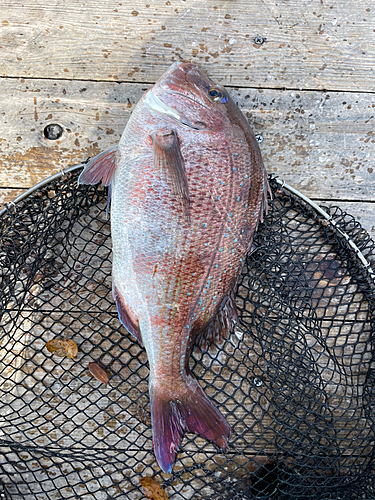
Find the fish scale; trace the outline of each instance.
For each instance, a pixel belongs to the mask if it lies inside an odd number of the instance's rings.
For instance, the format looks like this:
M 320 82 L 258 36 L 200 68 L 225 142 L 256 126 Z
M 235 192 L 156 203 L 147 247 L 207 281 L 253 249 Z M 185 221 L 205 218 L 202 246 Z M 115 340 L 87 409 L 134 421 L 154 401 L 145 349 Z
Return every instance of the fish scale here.
M 206 396 L 189 369 L 189 357 L 194 341 L 210 342 L 225 335 L 236 318 L 234 295 L 236 283 L 263 209 L 267 206 L 267 179 L 257 142 L 244 117 L 224 88 L 213 82 L 194 64 L 175 63 L 142 98 L 134 110 L 117 148 L 103 153 L 89 162 L 80 178 L 81 183 L 98 182 L 99 173 L 106 184 L 111 176 L 111 227 L 113 250 L 113 290 L 121 322 L 146 348 L 150 369 L 149 387 L 154 449 L 160 468 L 170 473 L 184 431 L 194 432 L 213 442 L 224 451 L 227 447 L 230 428 L 224 417 Z

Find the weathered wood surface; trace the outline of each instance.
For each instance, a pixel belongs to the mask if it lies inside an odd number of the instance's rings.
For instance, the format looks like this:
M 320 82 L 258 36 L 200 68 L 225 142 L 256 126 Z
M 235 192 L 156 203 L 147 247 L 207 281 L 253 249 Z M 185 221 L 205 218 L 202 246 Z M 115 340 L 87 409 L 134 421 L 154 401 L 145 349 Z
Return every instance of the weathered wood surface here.
M 65 220 L 58 219 L 62 229 L 56 233 L 51 206 L 37 204 L 32 217 L 36 239 L 30 248 L 19 247 L 27 263 L 12 283 L 12 292 L 5 306 L 7 313 L 3 316 L 4 332 L 0 340 L 5 354 L 0 361 L 4 380 L 0 416 L 0 435 L 18 443 L 42 448 L 60 446 L 77 453 L 85 453 L 84 446 L 95 449 L 95 471 L 105 466 L 111 453 L 122 454 L 123 476 L 136 482 L 146 469 L 152 474 L 159 472 L 152 449 L 148 392 L 148 370 L 146 353 L 120 324 L 111 293 L 110 232 L 105 213 L 105 201 L 88 208 L 76 220 L 72 214 L 75 205 L 71 192 L 56 190 L 66 201 Z M 207 489 L 219 487 L 212 472 L 219 472 L 232 483 L 237 478 L 246 477 L 268 458 L 275 459 L 281 442 L 284 451 L 302 447 L 299 432 L 305 432 L 303 447 L 318 442 L 333 449 L 345 473 L 349 461 L 361 471 L 371 451 L 367 437 L 371 430 L 363 415 L 363 388 L 371 360 L 370 330 L 368 305 L 355 282 L 343 267 L 331 275 L 318 266 L 321 256 L 318 252 L 325 240 L 314 235 L 314 244 L 305 251 L 304 276 L 316 288 L 310 299 L 318 320 L 322 318 L 320 338 L 325 342 L 318 342 L 310 324 L 310 315 L 301 314 L 295 319 L 270 282 L 270 292 L 260 299 L 256 285 L 249 300 L 245 281 L 240 287 L 238 302 L 244 322 L 255 315 L 264 320 L 264 312 L 259 310 L 259 299 L 268 312 L 260 337 L 253 331 L 236 331 L 220 350 L 194 354 L 191 363 L 206 393 L 222 411 L 233 429 L 228 455 L 224 456 L 211 444 L 199 437 L 185 435 L 174 471 L 189 467 L 179 485 L 190 483 L 181 496 L 172 493 L 173 500 L 188 500 L 201 480 Z M 80 350 L 76 359 L 60 358 L 47 352 L 44 344 L 56 336 L 73 338 Z M 284 255 L 285 241 L 299 248 L 311 240 L 294 222 L 286 219 L 279 247 Z M 33 474 L 30 480 L 21 463 L 23 487 L 42 477 L 43 468 L 54 472 L 59 486 L 60 478 L 52 459 L 47 463 L 34 459 L 29 467 Z M 88 372 L 88 363 L 96 360 L 109 371 L 110 379 L 106 387 L 93 379 Z M 294 361 L 313 380 L 319 380 L 319 385 L 306 383 L 305 377 L 291 376 L 290 368 Z M 129 483 L 129 498 L 141 498 Z M 304 280 L 300 275 L 293 288 L 304 287 Z M 8 234 L 17 249 L 18 228 L 14 229 L 15 238 Z M 83 492 L 88 483 L 82 481 L 75 491 Z M 201 467 L 205 473 L 198 478 L 194 471 Z M 298 327 L 298 339 L 289 334 Z M 108 490 L 112 485 L 105 467 Z M 277 326 L 269 337 L 274 321 Z M 333 421 L 335 432 L 330 436 Z M 36 255 L 34 248 L 43 250 Z
M 26 443 L 35 438 L 40 446 L 58 444 L 65 447 L 79 446 L 84 433 L 85 444 L 94 447 L 104 443 L 126 451 L 142 445 L 151 451 L 151 435 L 148 399 L 148 370 L 146 353 L 120 324 L 111 292 L 111 252 L 110 231 L 102 201 L 100 206 L 94 205 L 73 222 L 72 216 L 73 202 L 66 207 L 66 219 L 60 219 L 62 231 L 53 237 L 54 222 L 42 231 L 46 207 L 41 207 L 33 215 L 37 239 L 23 257 L 28 264 L 13 282 L 12 292 L 3 306 L 7 312 L 3 317 L 4 333 L 2 337 L 5 389 L 2 430 L 19 442 Z M 300 277 L 303 288 L 306 279 L 314 289 L 310 299 L 317 318 L 310 324 L 310 307 L 296 319 L 278 295 L 272 283 L 253 263 L 247 276 L 259 274 L 269 290 L 261 293 L 262 284 L 248 286 L 246 278 L 240 283 L 237 302 L 245 330 L 238 330 L 220 350 L 193 354 L 191 362 L 194 373 L 200 378 L 206 393 L 223 411 L 234 431 L 231 453 L 273 453 L 275 449 L 275 434 L 285 423 L 278 412 L 285 410 L 284 394 L 292 385 L 297 398 L 290 403 L 308 421 L 314 421 L 324 398 L 329 407 L 329 418 L 335 418 L 336 437 L 343 454 L 364 454 L 363 434 L 369 430 L 362 418 L 361 392 L 371 360 L 369 306 L 349 273 L 343 268 L 331 276 L 319 268 L 321 256 L 317 249 L 324 247 L 325 239 L 314 231 L 314 244 L 304 255 L 304 278 Z M 48 353 L 44 344 L 57 336 L 72 338 L 78 344 L 79 352 L 76 360 L 62 359 Z M 280 363 L 278 359 L 308 360 L 310 355 L 315 361 L 308 373 L 320 381 L 322 392 L 305 384 L 303 368 L 291 381 L 289 364 Z M 291 240 L 296 248 L 306 245 L 306 236 L 295 223 L 285 218 L 284 239 L 278 243 L 285 254 Z M 88 363 L 97 360 L 111 372 L 109 384 L 104 387 L 87 372 Z M 195 452 L 200 448 L 214 453 L 215 447 L 199 437 L 184 443 L 183 450 Z M 264 315 L 268 318 L 262 328 L 262 337 L 258 338 L 252 319 Z M 60 404 L 66 405 L 66 411 L 78 412 L 72 423 L 66 415 L 61 416 Z M 33 247 L 44 249 L 47 243 L 49 250 L 42 262 Z M 26 404 L 30 409 L 26 418 L 17 415 Z M 38 415 L 39 404 L 44 404 L 47 414 Z M 259 291 L 266 313 L 259 311 Z M 290 273 L 289 278 L 296 292 L 298 285 Z M 298 340 L 290 333 L 297 328 L 300 335 Z M 30 427 L 29 420 L 37 421 L 39 425 Z M 271 376 L 277 365 L 278 378 Z M 90 420 L 84 410 L 90 406 Z M 295 415 L 287 416 L 288 426 Z M 270 328 L 274 348 L 270 347 Z M 277 345 L 283 354 L 273 351 Z M 303 409 L 309 401 L 309 411 Z M 271 242 L 275 236 L 269 233 Z
M 255 457 L 234 456 L 234 462 L 228 462 L 227 457 L 216 452 L 212 453 L 181 454 L 174 468 L 176 475 L 171 483 L 171 474 L 158 473 L 155 477 L 153 467 L 155 460 L 152 453 L 141 450 L 130 450 L 127 457 L 112 451 L 106 455 L 98 451 L 86 455 L 84 463 L 81 454 L 73 460 L 66 460 L 44 455 L 42 465 L 36 462 L 31 450 L 23 451 L 20 458 L 28 463 L 29 471 L 25 472 L 21 469 L 19 455 L 8 449 L 8 456 L 14 461 L 6 464 L 6 468 L 18 482 L 17 489 L 11 500 L 35 499 L 44 500 L 67 498 L 74 492 L 80 500 L 114 500 L 145 500 L 145 494 L 136 488 L 141 478 L 147 476 L 154 476 L 166 491 L 170 500 L 197 500 L 197 490 L 202 498 L 209 498 L 214 494 L 226 493 L 229 481 L 231 488 L 236 489 L 237 481 L 240 494 L 250 484 L 249 475 L 262 465 L 269 461 L 269 457 L 260 454 Z M 52 484 L 51 475 L 53 479 L 53 487 L 45 493 L 39 491 L 37 498 L 34 496 L 39 482 Z M 113 461 L 113 456 L 123 460 L 123 468 L 120 473 Z M 106 487 L 107 497 L 101 490 L 101 485 Z M 85 473 L 83 482 L 81 470 Z M 208 469 L 211 473 L 207 474 Z
M 263 90 L 230 88 L 231 93 L 247 117 L 255 133 L 263 135 L 261 147 L 268 172 L 275 174 L 311 198 L 375 201 L 375 178 L 372 159 L 375 155 L 375 134 L 373 130 L 373 95 L 368 93 L 360 94 L 330 92 Z M 134 106 L 148 86 L 137 84 L 125 84 L 42 80 L 4 79 L 0 81 L 1 95 L 0 100 L 4 118 L 0 123 L 0 186 L 22 188 L 30 187 L 47 177 L 71 165 L 78 163 L 117 143 Z M 57 123 L 63 127 L 64 132 L 61 139 L 54 141 L 46 139 L 42 133 L 48 123 Z
M 338 1 L 331 5 L 316 1 L 306 5 L 301 0 L 285 1 L 219 1 L 209 4 L 191 0 L 160 0 L 150 3 L 89 0 L 82 5 L 71 0 L 25 3 L 2 0 L 1 5 L 0 36 L 1 52 L 0 75 L 11 78 L 1 80 L 0 108 L 3 118 L 0 122 L 0 189 L 12 188 L 25 189 L 67 166 L 77 163 L 117 142 L 135 104 L 144 91 L 174 60 L 195 61 L 213 78 L 228 86 L 247 116 L 255 132 L 263 135 L 262 149 L 267 169 L 313 199 L 368 203 L 375 201 L 373 116 L 374 112 L 374 93 L 375 34 L 372 23 L 373 7 L 370 3 Z M 50 141 L 43 136 L 43 127 L 52 122 L 62 124 L 65 133 L 59 141 Z M 370 231 L 374 224 L 370 212 L 362 220 Z M 5 201 L 19 192 L 0 191 L 0 197 Z M 254 43 L 255 36 L 266 40 L 261 46 Z
M 0 210 L 7 204 L 11 202 L 17 197 L 25 191 L 25 189 L 17 188 L 0 188 Z
M 154 82 L 173 60 L 195 61 L 214 78 L 225 84 L 252 87 L 322 89 L 360 91 L 374 91 L 375 85 L 372 71 L 375 66 L 375 36 L 373 23 L 374 7 L 372 2 L 338 0 L 334 2 L 291 0 L 234 1 L 164 0 L 126 2 L 91 0 L 80 2 L 55 0 L 47 2 L 40 0 L 22 2 L 10 0 L 2 0 L 0 40 L 2 55 L 1 76 L 64 78 L 86 80 L 104 80 Z M 266 40 L 263 45 L 254 44 L 254 38 L 260 36 Z
M 148 3 L 89 0 L 79 3 L 72 0 L 0 1 L 0 203 L 7 203 L 27 188 L 68 166 L 76 164 L 117 143 L 134 106 L 144 91 L 176 60 L 196 62 L 214 79 L 226 85 L 246 115 L 255 133 L 263 135 L 261 147 L 267 169 L 322 205 L 337 205 L 356 217 L 375 238 L 374 111 L 375 34 L 372 2 L 338 0 L 331 4 L 324 1 L 282 0 L 218 0 L 212 3 L 195 0 L 157 0 Z M 103 357 L 105 364 L 113 356 L 113 378 L 105 389 L 90 378 L 86 369 L 88 360 L 99 359 L 98 342 L 105 333 L 117 342 L 119 324 L 114 310 L 111 324 L 99 328 L 96 319 L 69 309 L 57 312 L 63 299 L 73 307 L 80 303 L 85 311 L 92 309 L 90 281 L 86 292 L 78 281 L 71 284 L 65 295 L 57 293 L 52 302 L 39 282 L 31 288 L 28 306 L 36 310 L 19 317 L 16 332 L 26 337 L 33 327 L 36 335 L 34 344 L 18 343 L 7 362 L 14 393 L 9 392 L 8 411 L 11 416 L 22 405 L 35 415 L 35 425 L 31 430 L 22 420 L 6 422 L 22 442 L 32 436 L 40 446 L 57 443 L 72 444 L 72 422 L 84 432 L 93 433 L 91 444 L 104 442 L 116 448 L 117 429 L 139 463 L 135 472 L 151 471 L 155 461 L 149 438 L 147 450 L 140 451 L 146 440 L 134 441 L 135 432 L 148 426 L 147 391 L 147 371 L 137 345 L 124 345 Z M 231 424 L 238 418 L 245 417 L 235 430 L 242 438 L 231 451 L 236 462 L 249 470 L 257 465 L 240 454 L 273 453 L 269 445 L 276 429 L 263 432 L 261 421 L 269 425 L 274 408 L 264 404 L 265 396 L 258 392 L 260 398 L 243 402 L 259 422 L 240 414 L 227 416 Z M 64 364 L 52 371 L 56 360 L 45 357 L 42 338 L 65 333 L 82 339 L 80 357 L 72 370 Z M 55 420 L 54 405 L 48 418 L 39 411 L 45 386 L 47 403 L 64 404 L 62 397 L 77 394 L 77 387 L 89 389 L 81 398 L 100 402 L 90 407 L 88 421 L 83 421 L 84 413 L 72 416 L 79 404 L 72 398 L 72 411 L 63 422 Z M 339 355 L 345 355 L 344 372 L 360 378 L 363 341 L 354 357 L 345 337 L 332 336 L 330 347 Z M 184 442 L 182 454 L 185 466 L 206 458 L 196 448 L 203 445 L 206 455 L 212 453 L 211 471 L 225 462 L 209 443 L 198 439 Z M 351 407 L 345 406 L 345 391 L 341 390 L 330 401 L 337 418 Z M 43 136 L 45 125 L 59 123 L 64 131 L 61 139 L 52 142 Z M 261 375 L 264 361 L 257 355 L 247 359 L 249 374 Z M 105 301 L 111 285 L 107 282 L 100 283 L 100 299 Z M 353 437 L 367 431 L 359 417 Z M 34 351 L 35 359 L 17 356 L 17 348 L 22 348 L 29 354 Z M 348 438 L 343 454 L 351 453 L 357 445 Z M 186 489 L 173 499 L 190 498 L 194 492 Z M 56 283 L 71 279 L 56 269 Z M 242 374 L 236 363 L 227 366 L 238 378 Z M 235 395 L 226 405 L 229 413 L 237 402 Z M 93 345 L 88 345 L 84 333 L 92 332 Z M 353 452 L 364 457 L 370 453 L 359 447 Z M 325 360 L 323 352 L 315 365 L 320 369 Z M 264 37 L 265 43 L 258 45 L 253 42 L 255 37 Z M 84 259 L 93 251 L 89 241 Z M 106 407 L 111 418 L 104 417 L 101 409 Z M 41 299 L 46 299 L 44 308 L 36 306 Z M 71 294 L 78 290 L 80 294 L 73 301 Z M 13 342 L 25 339 L 13 334 Z M 146 396 L 137 407 L 140 393 Z M 208 371 L 204 379 L 208 384 L 211 379 Z M 200 481 L 192 476 L 192 486 Z M 99 313 L 103 303 L 96 302 Z M 44 317 L 34 322 L 38 313 Z M 131 382 L 135 390 L 127 391 Z M 332 310 L 337 306 L 333 297 Z

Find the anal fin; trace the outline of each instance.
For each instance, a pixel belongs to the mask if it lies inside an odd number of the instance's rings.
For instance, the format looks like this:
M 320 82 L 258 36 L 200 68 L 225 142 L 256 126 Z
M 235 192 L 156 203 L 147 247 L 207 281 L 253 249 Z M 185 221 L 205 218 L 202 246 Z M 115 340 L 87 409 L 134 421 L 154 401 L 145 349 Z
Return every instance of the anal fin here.
M 195 343 L 199 347 L 204 350 L 208 347 L 212 347 L 216 342 L 220 342 L 228 337 L 232 328 L 233 324 L 238 324 L 238 318 L 237 307 L 235 301 L 235 294 L 233 288 L 223 300 L 217 313 L 203 330 L 197 335 Z
M 113 290 L 113 296 L 115 300 L 117 308 L 119 318 L 121 322 L 129 332 L 137 339 L 139 343 L 143 346 L 143 343 L 139 327 L 138 320 L 131 312 L 117 288 L 114 285 Z

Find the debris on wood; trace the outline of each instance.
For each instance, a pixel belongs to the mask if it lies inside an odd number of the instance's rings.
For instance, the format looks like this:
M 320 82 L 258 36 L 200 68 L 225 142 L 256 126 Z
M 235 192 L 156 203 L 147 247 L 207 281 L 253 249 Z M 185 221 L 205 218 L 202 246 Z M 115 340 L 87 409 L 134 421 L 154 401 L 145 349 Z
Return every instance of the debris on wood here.
M 146 498 L 154 500 L 168 500 L 168 497 L 166 493 L 162 487 L 152 478 L 148 476 L 146 476 L 140 480 L 140 482 L 144 489 L 144 493 L 146 497 Z
M 108 375 L 104 369 L 97 363 L 95 362 L 91 362 L 88 366 L 90 372 L 96 380 L 106 385 L 109 381 L 109 379 Z
M 56 338 L 46 343 L 46 347 L 49 352 L 61 357 L 75 358 L 78 353 L 78 349 L 77 345 L 73 340 L 65 338 Z
M 138 402 L 135 416 L 139 421 L 148 426 L 151 426 L 151 414 L 149 409 L 144 407 Z

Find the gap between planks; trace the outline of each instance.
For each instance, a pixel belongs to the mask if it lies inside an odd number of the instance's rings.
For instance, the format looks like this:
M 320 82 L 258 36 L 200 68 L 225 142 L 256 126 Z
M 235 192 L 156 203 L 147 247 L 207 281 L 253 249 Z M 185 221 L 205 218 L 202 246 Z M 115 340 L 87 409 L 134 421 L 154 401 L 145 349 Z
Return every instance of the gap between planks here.
M 230 90 L 244 89 L 257 91 L 268 90 L 284 91 L 299 92 L 303 91 L 308 92 L 324 93 L 331 92 L 356 95 L 359 94 L 375 94 L 375 91 L 367 90 L 351 90 L 331 89 L 307 87 L 302 88 L 290 86 L 286 87 L 268 86 L 264 85 L 261 87 L 242 85 L 227 85 L 225 87 Z M 147 85 L 151 86 L 155 84 L 155 81 L 144 81 L 118 80 L 109 82 L 105 79 L 96 79 L 62 78 L 56 77 L 47 78 L 42 76 L 34 77 L 20 75 L 18 76 L 0 76 L 0 81 L 7 79 L 13 80 L 38 81 L 62 81 L 86 83 L 105 83 L 124 84 Z

